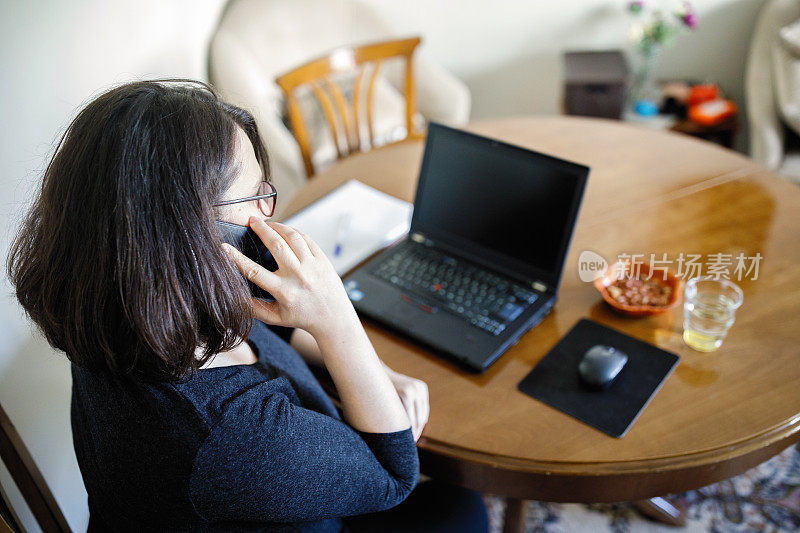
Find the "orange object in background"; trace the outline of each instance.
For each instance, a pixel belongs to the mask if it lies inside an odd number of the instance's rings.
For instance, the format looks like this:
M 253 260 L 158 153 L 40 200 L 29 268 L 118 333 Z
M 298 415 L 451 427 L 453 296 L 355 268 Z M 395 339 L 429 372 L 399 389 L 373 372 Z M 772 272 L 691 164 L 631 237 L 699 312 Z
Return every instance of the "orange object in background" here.
M 720 95 L 718 86 L 714 84 L 701 84 L 692 86 L 689 92 L 689 95 L 686 101 L 686 105 L 691 107 L 692 106 L 704 102 L 718 99 Z
M 706 126 L 713 126 L 737 114 L 737 106 L 733 101 L 725 99 L 715 99 L 690 106 L 688 110 L 688 118 L 693 122 Z

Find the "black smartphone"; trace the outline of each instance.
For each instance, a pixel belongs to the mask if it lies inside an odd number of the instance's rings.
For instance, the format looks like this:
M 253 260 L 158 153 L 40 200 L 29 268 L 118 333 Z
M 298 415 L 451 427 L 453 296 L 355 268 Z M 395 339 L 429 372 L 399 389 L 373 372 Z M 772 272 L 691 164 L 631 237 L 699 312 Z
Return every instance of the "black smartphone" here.
M 278 266 L 273 256 L 255 232 L 250 227 L 217 220 L 216 223 L 220 233 L 221 240 L 235 247 L 247 257 L 264 267 L 273 272 L 277 270 Z M 249 287 L 253 296 L 264 300 L 273 301 L 274 299 L 268 292 L 248 280 Z

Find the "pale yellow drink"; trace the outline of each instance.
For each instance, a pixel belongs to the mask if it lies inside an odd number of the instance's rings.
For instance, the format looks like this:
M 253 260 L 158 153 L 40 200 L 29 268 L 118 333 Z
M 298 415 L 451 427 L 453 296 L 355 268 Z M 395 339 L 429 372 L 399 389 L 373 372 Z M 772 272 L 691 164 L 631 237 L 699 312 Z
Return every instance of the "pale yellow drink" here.
M 704 352 L 714 351 L 720 347 L 729 329 L 735 321 L 735 312 L 741 304 L 743 295 L 740 288 L 731 282 L 723 279 L 717 280 L 709 278 L 693 278 L 687 282 L 684 294 L 684 329 L 683 338 L 687 345 L 696 350 Z

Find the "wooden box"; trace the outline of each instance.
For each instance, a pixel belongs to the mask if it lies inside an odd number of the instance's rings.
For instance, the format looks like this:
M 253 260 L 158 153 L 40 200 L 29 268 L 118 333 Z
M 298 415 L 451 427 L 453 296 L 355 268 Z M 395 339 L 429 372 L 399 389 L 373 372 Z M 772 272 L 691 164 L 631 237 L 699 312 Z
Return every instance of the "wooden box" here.
M 564 57 L 565 87 L 564 92 L 564 113 L 571 115 L 579 115 L 619 119 L 622 115 L 627 93 L 629 73 L 626 61 L 621 51 L 617 50 L 607 51 L 583 51 L 565 52 Z

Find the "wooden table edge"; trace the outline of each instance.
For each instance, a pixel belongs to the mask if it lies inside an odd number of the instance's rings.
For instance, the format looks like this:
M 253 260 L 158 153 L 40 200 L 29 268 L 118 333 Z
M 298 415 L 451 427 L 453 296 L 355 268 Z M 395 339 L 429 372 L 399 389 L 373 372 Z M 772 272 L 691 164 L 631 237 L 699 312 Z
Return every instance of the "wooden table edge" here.
M 608 463 L 536 461 L 472 451 L 422 437 L 418 444 L 422 473 L 438 479 L 484 492 L 516 498 L 558 502 L 611 502 L 632 501 L 683 492 L 701 487 L 738 475 L 776 455 L 789 446 L 800 441 L 800 415 L 751 439 L 740 442 L 738 447 L 729 445 L 686 455 Z

